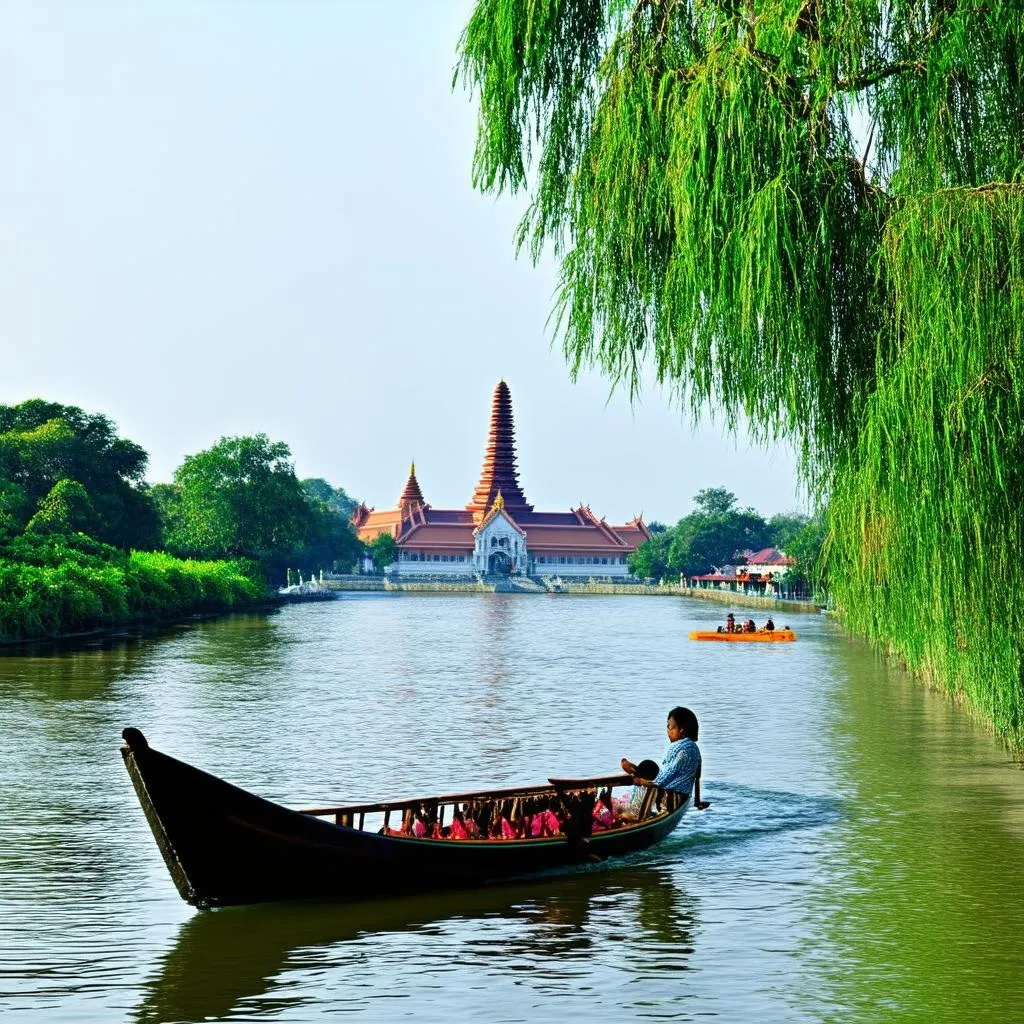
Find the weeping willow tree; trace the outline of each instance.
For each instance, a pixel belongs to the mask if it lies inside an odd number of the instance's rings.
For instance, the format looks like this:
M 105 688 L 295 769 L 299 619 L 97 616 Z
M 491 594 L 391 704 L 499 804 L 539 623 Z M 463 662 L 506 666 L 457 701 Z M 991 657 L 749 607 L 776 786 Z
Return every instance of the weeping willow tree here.
M 650 372 L 687 408 L 717 411 L 734 430 L 742 424 L 764 442 L 790 439 L 800 451 L 803 480 L 830 513 L 829 568 L 832 591 L 848 624 L 984 712 L 1014 744 L 1024 745 L 1024 467 L 1024 10 L 1015 0 L 479 0 L 461 40 L 458 76 L 480 102 L 474 180 L 485 192 L 526 191 L 530 198 L 517 241 L 536 259 L 550 249 L 561 267 L 553 320 L 572 372 L 595 366 L 632 393 Z

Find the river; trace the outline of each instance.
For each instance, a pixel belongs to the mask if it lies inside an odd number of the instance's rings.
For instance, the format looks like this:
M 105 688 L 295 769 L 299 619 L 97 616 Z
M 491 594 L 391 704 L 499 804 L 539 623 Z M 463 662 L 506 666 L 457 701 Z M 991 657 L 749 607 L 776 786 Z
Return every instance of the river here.
M 779 645 L 698 644 L 686 636 L 723 616 L 725 608 L 669 597 L 370 594 L 200 624 L 161 635 L 0 657 L 0 1008 L 4 1021 L 398 1020 L 561 1021 L 683 1020 L 762 1021 L 1007 1021 L 1024 1019 L 1024 774 L 985 727 L 843 635 L 824 617 L 792 616 L 799 642 Z M 548 775 L 600 774 L 615 769 L 621 756 L 662 758 L 666 711 L 681 702 L 700 715 L 707 812 L 690 811 L 668 842 L 617 867 L 598 866 L 533 884 L 346 905 L 276 905 L 199 913 L 179 901 L 117 753 L 123 726 L 138 725 L 155 746 L 277 801 L 306 805 L 541 781 Z

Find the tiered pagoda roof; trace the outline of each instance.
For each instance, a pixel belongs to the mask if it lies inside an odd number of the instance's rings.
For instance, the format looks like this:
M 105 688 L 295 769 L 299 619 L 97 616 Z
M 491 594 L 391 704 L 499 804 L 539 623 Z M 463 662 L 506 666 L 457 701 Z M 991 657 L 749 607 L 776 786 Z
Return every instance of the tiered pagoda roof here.
M 566 512 L 538 512 L 528 503 L 518 481 L 513 420 L 509 388 L 502 379 L 493 390 L 489 434 L 480 478 L 471 502 L 463 509 L 435 509 L 425 502 L 413 464 L 396 509 L 377 511 L 361 503 L 351 519 L 361 540 L 368 543 L 381 533 L 391 533 L 401 546 L 419 547 L 437 551 L 463 551 L 474 546 L 474 532 L 497 514 L 504 513 L 526 537 L 531 553 L 544 554 L 576 552 L 609 555 L 625 555 L 651 536 L 640 515 L 624 525 L 610 525 L 584 505 Z
M 475 521 L 481 521 L 492 506 L 500 493 L 503 499 L 504 508 L 514 519 L 517 513 L 531 513 L 534 507 L 527 503 L 519 484 L 516 463 L 514 428 L 510 391 L 502 379 L 493 390 L 489 434 L 480 478 L 471 500 L 466 509 L 472 513 Z

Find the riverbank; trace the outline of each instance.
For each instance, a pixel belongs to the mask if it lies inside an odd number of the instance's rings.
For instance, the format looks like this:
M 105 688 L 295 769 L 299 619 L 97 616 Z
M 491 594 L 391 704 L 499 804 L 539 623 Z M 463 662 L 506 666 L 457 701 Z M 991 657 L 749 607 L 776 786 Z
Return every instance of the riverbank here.
M 49 561 L 31 562 L 0 558 L 0 646 L 100 635 L 108 631 L 152 625 L 161 626 L 199 616 L 215 616 L 265 605 L 271 601 L 264 584 L 239 563 L 178 559 L 161 552 L 145 552 L 88 554 L 68 548 L 54 550 Z
M 385 577 L 367 576 L 325 580 L 323 587 L 342 592 L 474 593 L 577 594 L 632 596 L 686 597 L 727 605 L 808 614 L 819 614 L 819 606 L 813 601 L 788 600 L 716 590 L 670 585 L 584 581 L 530 577 L 519 579 L 512 577 L 502 581 L 488 580 L 445 581 L 441 580 L 392 580 Z
M 0 640 L 0 653 L 4 656 L 15 656 L 35 652 L 52 652 L 77 649 L 80 643 L 83 647 L 105 646 L 104 641 L 120 642 L 126 639 L 142 639 L 166 635 L 180 628 L 205 624 L 237 614 L 269 614 L 279 610 L 282 603 L 269 595 L 265 600 L 246 605 L 215 611 L 195 612 L 167 618 L 141 618 L 93 628 L 19 640 Z

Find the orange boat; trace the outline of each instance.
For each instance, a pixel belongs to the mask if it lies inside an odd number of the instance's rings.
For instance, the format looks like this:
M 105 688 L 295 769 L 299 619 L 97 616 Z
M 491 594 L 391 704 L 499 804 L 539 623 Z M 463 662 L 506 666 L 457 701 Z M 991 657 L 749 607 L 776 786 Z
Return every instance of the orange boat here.
M 794 631 L 785 629 L 777 629 L 772 631 L 762 630 L 754 632 L 735 632 L 731 633 L 712 631 L 692 631 L 689 635 L 690 640 L 707 641 L 752 642 L 791 642 L 796 640 L 796 635 Z

